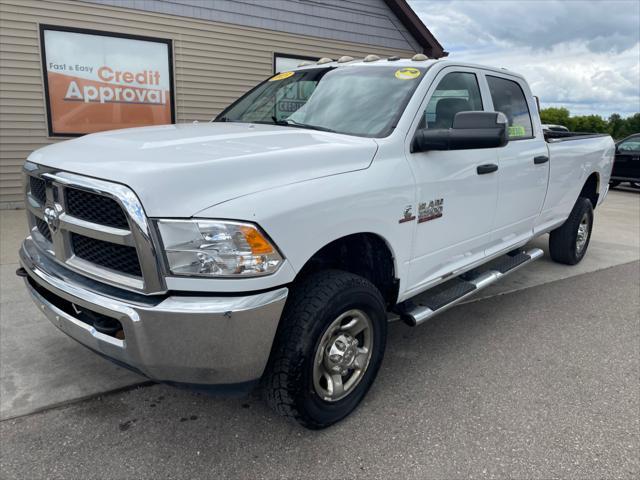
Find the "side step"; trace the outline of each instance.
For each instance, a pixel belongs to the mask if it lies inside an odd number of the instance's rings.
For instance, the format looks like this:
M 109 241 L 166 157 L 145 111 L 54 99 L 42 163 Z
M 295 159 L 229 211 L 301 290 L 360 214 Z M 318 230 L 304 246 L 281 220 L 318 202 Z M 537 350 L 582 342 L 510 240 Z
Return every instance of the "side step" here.
M 437 314 L 442 312 L 455 305 L 507 275 L 527 264 L 543 256 L 543 250 L 535 248 L 525 252 L 513 252 L 503 256 L 462 275 L 437 286 L 418 296 L 412 301 L 407 302 L 412 305 L 401 314 L 402 319 L 411 326 L 416 326 L 425 322 Z

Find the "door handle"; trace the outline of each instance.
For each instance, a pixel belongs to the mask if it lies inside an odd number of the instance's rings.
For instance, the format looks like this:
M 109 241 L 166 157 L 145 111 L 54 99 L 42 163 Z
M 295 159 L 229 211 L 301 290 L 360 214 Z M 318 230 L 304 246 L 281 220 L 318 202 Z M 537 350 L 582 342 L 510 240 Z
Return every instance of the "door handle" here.
M 544 155 L 542 156 L 538 156 L 534 157 L 534 164 L 543 164 L 549 161 L 549 157 Z
M 494 172 L 498 170 L 498 165 L 494 164 L 485 164 L 483 165 L 479 165 L 477 168 L 477 174 L 482 175 L 482 174 L 486 174 Z

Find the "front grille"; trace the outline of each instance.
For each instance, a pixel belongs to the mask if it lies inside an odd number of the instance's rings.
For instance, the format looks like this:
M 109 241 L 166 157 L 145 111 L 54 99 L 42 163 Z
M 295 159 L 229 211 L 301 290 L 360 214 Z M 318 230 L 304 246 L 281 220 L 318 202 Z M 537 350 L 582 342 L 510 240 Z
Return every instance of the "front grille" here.
M 46 201 L 46 185 L 44 180 L 31 176 L 29 178 L 30 185 L 30 189 L 32 196 L 36 199 L 43 205 Z
M 134 247 L 119 245 L 83 236 L 75 233 L 71 233 L 71 242 L 73 250 L 76 256 L 82 259 L 109 269 L 139 277 L 142 276 L 141 269 L 136 250 Z
M 103 180 L 91 178 L 26 162 L 24 172 L 26 179 L 24 183 L 28 218 L 32 241 L 38 246 L 43 255 L 49 256 L 77 273 L 116 287 L 148 294 L 164 292 L 166 288 L 148 226 L 142 220 L 144 213 L 141 203 L 135 193 L 127 187 Z M 56 223 L 55 231 L 47 226 Z
M 71 188 L 66 189 L 67 212 L 75 217 L 101 225 L 123 229 L 129 229 L 127 220 L 123 211 L 119 204 L 111 198 L 82 190 Z
M 36 218 L 36 225 L 37 229 L 42 236 L 46 238 L 49 242 L 52 242 L 52 237 L 51 232 L 46 222 L 40 218 Z

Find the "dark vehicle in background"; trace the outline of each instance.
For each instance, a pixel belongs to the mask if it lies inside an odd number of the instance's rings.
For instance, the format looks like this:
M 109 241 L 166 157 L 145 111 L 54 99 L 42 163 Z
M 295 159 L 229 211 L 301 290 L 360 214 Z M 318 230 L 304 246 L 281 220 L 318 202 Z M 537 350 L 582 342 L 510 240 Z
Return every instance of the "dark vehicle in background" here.
M 615 160 L 610 181 L 610 186 L 615 187 L 623 182 L 628 182 L 636 188 L 640 188 L 640 133 L 636 133 L 616 143 L 616 151 Z

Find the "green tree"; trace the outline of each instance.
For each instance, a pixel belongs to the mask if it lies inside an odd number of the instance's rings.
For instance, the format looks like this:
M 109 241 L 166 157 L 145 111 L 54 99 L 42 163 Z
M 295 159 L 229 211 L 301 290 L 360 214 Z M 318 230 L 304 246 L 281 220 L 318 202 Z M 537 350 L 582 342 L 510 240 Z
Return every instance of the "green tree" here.
M 578 116 L 570 117 L 569 122 L 569 130 L 576 132 L 608 133 L 608 124 L 603 118 L 598 115 L 588 115 L 584 116 Z
M 573 132 L 609 133 L 616 141 L 635 133 L 640 133 L 640 112 L 623 119 L 619 113 L 613 113 L 607 121 L 598 115 L 592 115 L 572 116 L 567 108 L 550 107 L 541 110 L 540 115 L 543 124 L 552 124 L 563 125 Z
M 542 123 L 547 124 L 563 125 L 569 128 L 569 119 L 570 113 L 568 109 L 562 108 L 551 107 L 542 109 L 540 113 Z
M 614 138 L 620 138 L 621 131 L 625 124 L 625 121 L 619 114 L 615 113 L 609 117 L 608 124 L 608 133 Z
M 624 122 L 617 135 L 613 137 L 617 140 L 624 138 L 632 134 L 636 133 L 640 133 L 640 113 L 637 113 L 623 120 Z

